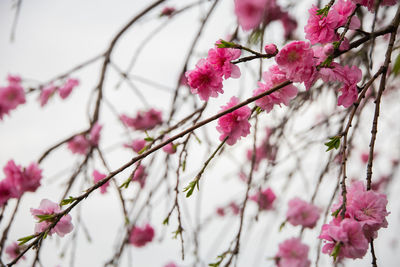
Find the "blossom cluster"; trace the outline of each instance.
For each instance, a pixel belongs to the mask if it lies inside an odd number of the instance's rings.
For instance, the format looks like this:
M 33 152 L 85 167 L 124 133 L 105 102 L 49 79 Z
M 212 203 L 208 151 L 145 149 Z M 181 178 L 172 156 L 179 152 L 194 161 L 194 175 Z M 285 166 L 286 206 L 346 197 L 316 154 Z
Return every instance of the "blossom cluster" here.
M 261 190 L 256 193 L 249 198 L 250 200 L 255 201 L 258 205 L 260 210 L 270 210 L 273 208 L 273 204 L 276 198 L 276 196 L 274 192 L 273 192 L 271 188 L 266 188 L 268 189 Z
M 136 247 L 142 247 L 153 240 L 155 234 L 154 230 L 152 226 L 148 224 L 147 223 L 144 227 L 134 226 L 131 230 L 129 238 L 129 243 Z
M 8 75 L 7 79 L 8 81 L 8 86 L 4 87 L 0 87 L 0 120 L 2 120 L 4 115 L 8 115 L 10 111 L 16 109 L 20 104 L 24 104 L 26 102 L 25 97 L 25 93 L 23 88 L 21 84 L 21 77 L 17 76 Z
M 291 238 L 279 244 L 279 250 L 275 257 L 274 256 L 275 262 L 277 267 L 309 267 L 311 263 L 308 257 L 308 253 L 309 249 L 308 245 L 302 243 L 299 238 Z
M 72 78 L 68 78 L 64 84 L 60 86 L 56 86 L 52 83 L 48 84 L 48 85 L 41 89 L 41 92 L 39 96 L 39 101 L 42 107 L 46 105 L 49 99 L 58 91 L 59 95 L 62 99 L 66 99 L 71 93 L 74 88 L 79 85 L 79 80 Z
M 31 163 L 28 167 L 24 168 L 21 166 L 15 164 L 14 160 L 10 160 L 3 169 L 5 176 L 5 178 L 0 181 L 0 206 L 3 206 L 9 199 L 13 198 L 17 198 L 21 197 L 23 193 L 28 192 L 35 192 L 40 185 L 40 183 L 42 176 L 42 171 L 36 163 Z
M 377 232 L 381 227 L 386 228 L 388 224 L 386 218 L 389 214 L 386 209 L 387 201 L 386 195 L 369 190 L 366 190 L 362 181 L 355 181 L 347 190 L 346 198 L 347 198 L 344 217 L 340 216 L 344 207 L 342 197 L 340 197 L 339 202 L 332 207 L 335 217 L 329 223 L 322 226 L 322 230 L 319 238 L 324 240 L 325 244 L 322 249 L 323 253 L 329 254 L 340 259 L 345 258 L 353 258 L 351 259 L 361 258 L 367 253 L 368 247 L 368 243 L 373 239 L 377 237 Z
M 93 147 L 98 146 L 100 138 L 100 133 L 102 129 L 102 125 L 96 122 L 92 127 L 88 135 L 82 134 L 74 136 L 68 143 L 68 147 L 72 153 L 77 154 L 86 155 L 91 147 Z
M 136 130 L 150 130 L 161 124 L 162 124 L 162 112 L 156 109 L 152 108 L 150 110 L 146 111 L 138 111 L 135 117 L 130 117 L 124 114 L 120 116 L 120 120 L 128 127 L 130 127 Z

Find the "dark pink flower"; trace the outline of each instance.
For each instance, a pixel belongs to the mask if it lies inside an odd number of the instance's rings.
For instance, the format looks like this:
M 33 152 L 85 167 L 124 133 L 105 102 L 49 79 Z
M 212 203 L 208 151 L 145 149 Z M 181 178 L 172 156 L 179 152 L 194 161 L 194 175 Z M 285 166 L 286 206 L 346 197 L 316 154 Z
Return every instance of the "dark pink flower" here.
M 132 178 L 132 181 L 137 181 L 140 185 L 141 189 L 142 188 L 145 186 L 145 182 L 146 180 L 147 174 L 143 165 L 139 165 L 136 169 Z
M 266 5 L 269 0 L 235 0 L 235 13 L 238 19 L 239 24 L 245 31 L 253 29 L 257 27 L 262 22 Z
M 289 200 L 289 208 L 286 214 L 287 221 L 295 226 L 300 225 L 304 227 L 312 228 L 315 227 L 320 215 L 320 212 L 318 207 L 296 197 L 296 198 Z
M 151 110 L 145 111 L 138 111 L 136 115 L 136 117 L 129 117 L 126 115 L 121 115 L 120 118 L 121 120 L 126 126 L 134 128 L 136 130 L 150 130 L 161 124 L 162 124 L 162 112 L 153 108 L 149 109 Z
M 173 13 L 177 10 L 173 7 L 165 6 L 167 7 L 164 7 L 161 13 L 161 16 L 165 16 L 172 17 Z
M 87 154 L 90 147 L 90 143 L 86 138 L 84 135 L 78 135 L 76 136 L 68 142 L 68 147 L 71 151 L 73 153 L 82 154 L 80 155 L 85 155 Z
M 154 229 L 148 224 L 147 224 L 143 227 L 134 226 L 131 231 L 129 239 L 129 243 L 136 247 L 142 247 L 146 245 L 147 243 L 152 241 L 154 237 Z
M 322 15 L 318 15 L 317 12 L 319 9 L 317 6 L 313 5 L 309 12 L 310 16 L 308 20 L 307 24 L 304 29 L 306 34 L 306 39 L 310 40 L 311 44 L 322 43 L 329 43 L 337 40 L 338 38 L 337 34 L 334 30 L 338 27 L 341 18 L 335 9 L 331 9 L 327 16 Z
M 216 211 L 217 214 L 222 217 L 225 216 L 225 211 L 223 207 L 218 207 Z
M 4 180 L 0 181 L 0 207 L 2 207 L 8 200 L 17 196 L 18 194 L 15 189 L 14 184 L 10 179 L 2 179 Z
M 271 188 L 267 188 L 267 189 L 258 192 L 252 196 L 250 196 L 250 200 L 256 201 L 258 205 L 260 210 L 269 210 L 273 208 L 273 203 L 276 198 L 276 196 L 274 192 L 273 192 Z
M 221 75 L 210 62 L 205 59 L 200 59 L 196 66 L 195 70 L 188 71 L 185 73 L 188 83 L 191 88 L 191 92 L 194 94 L 198 94 L 200 98 L 205 101 L 208 101 L 209 97 L 217 97 L 219 93 L 223 94 L 222 86 L 223 88 L 222 81 L 222 77 Z
M 226 143 L 230 145 L 234 145 L 241 137 L 246 137 L 250 132 L 250 123 L 248 122 L 251 112 L 251 108 L 244 106 L 240 108 L 219 118 L 218 123 L 217 129 L 221 134 L 219 140 L 221 141 L 228 137 Z M 222 111 L 226 110 L 238 104 L 240 100 L 236 97 L 232 97 L 226 106 L 222 106 L 221 112 Z
M 374 12 L 375 4 L 375 0 L 352 0 L 355 4 L 359 4 L 364 6 L 367 7 L 369 11 Z M 382 0 L 380 3 L 381 6 L 391 6 L 396 4 L 397 2 L 397 0 Z
M 356 7 L 356 5 L 350 0 L 338 0 L 332 7 L 333 10 L 337 12 L 338 16 L 338 26 L 343 26 L 346 24 L 347 20 L 350 16 Z M 353 16 L 349 26 L 350 29 L 356 29 L 360 27 L 360 21 L 357 16 Z
M 308 260 L 308 255 L 309 247 L 301 242 L 300 238 L 291 238 L 279 244 L 279 250 L 275 257 L 275 260 L 278 267 L 310 267 L 310 260 Z
M 328 224 L 323 225 L 321 233 L 319 238 L 324 240 L 325 244 L 322 249 L 323 253 L 331 255 L 335 248 L 335 246 L 340 246 L 339 253 L 336 255 L 339 259 L 344 258 L 353 258 L 351 259 L 362 258 L 367 253 L 368 247 L 368 241 L 364 235 L 362 228 L 360 223 L 352 219 L 348 219 L 348 218 L 341 220 L 339 218 L 335 218 Z
M 238 215 L 240 212 L 240 208 L 235 202 L 231 202 L 229 205 L 229 206 L 231 209 L 234 215 Z
M 277 46 L 274 44 L 267 44 L 264 46 L 264 50 L 267 54 L 274 55 L 278 52 Z
M 58 204 L 46 199 L 43 199 L 40 204 L 39 208 L 35 209 L 31 208 L 30 210 L 32 215 L 39 221 L 41 220 L 39 215 L 55 215 L 61 212 L 61 208 Z M 61 237 L 69 233 L 73 230 L 73 225 L 71 222 L 72 218 L 68 213 L 60 219 L 53 229 L 50 230 L 49 235 L 51 235 L 55 233 Z M 39 233 L 45 231 L 52 223 L 52 218 L 47 220 L 43 220 L 42 222 L 37 222 L 35 226 L 35 233 Z
M 59 94 L 62 99 L 63 99 L 67 98 L 75 87 L 79 85 L 79 80 L 75 79 L 69 78 L 64 85 L 60 86 L 59 90 Z
M 207 59 L 209 63 L 213 65 L 216 71 L 218 72 L 220 76 L 224 76 L 225 79 L 231 78 L 239 78 L 241 74 L 239 67 L 231 63 L 231 61 L 236 59 L 240 57 L 241 53 L 241 49 L 225 48 L 213 48 L 208 51 L 208 55 Z
M 169 143 L 162 148 L 162 150 L 168 154 L 172 154 L 176 153 L 177 149 L 175 145 L 171 142 Z
M 4 110 L 8 110 L 7 111 L 15 109 L 18 105 L 26 103 L 25 98 L 25 93 L 23 88 L 20 84 L 19 82 L 10 82 L 8 86 L 4 87 L 0 87 L 0 106 L 2 106 Z
M 32 163 L 26 168 L 24 168 L 22 175 L 21 188 L 23 192 L 34 192 L 40 187 L 41 183 L 40 183 L 42 176 L 42 171 L 36 163 Z
M 99 172 L 96 170 L 94 170 L 92 174 L 94 183 L 100 182 L 99 181 L 104 179 L 104 178 L 108 176 L 104 174 Z M 110 183 L 109 181 L 100 187 L 100 190 L 101 194 L 105 194 L 107 191 L 107 187 L 108 187 Z
M 100 133 L 102 129 L 102 125 L 100 125 L 97 121 L 92 127 L 89 134 L 89 142 L 94 146 L 98 146 L 100 138 Z
M 57 88 L 57 87 L 52 84 L 49 85 L 45 87 L 41 90 L 39 98 L 40 104 L 42 107 L 46 105 L 50 97 L 56 92 Z
M 130 148 L 137 153 L 141 151 L 145 146 L 146 145 L 146 141 L 143 139 L 136 139 L 134 140 L 133 140 L 131 144 L 124 144 L 124 147 L 129 148 Z

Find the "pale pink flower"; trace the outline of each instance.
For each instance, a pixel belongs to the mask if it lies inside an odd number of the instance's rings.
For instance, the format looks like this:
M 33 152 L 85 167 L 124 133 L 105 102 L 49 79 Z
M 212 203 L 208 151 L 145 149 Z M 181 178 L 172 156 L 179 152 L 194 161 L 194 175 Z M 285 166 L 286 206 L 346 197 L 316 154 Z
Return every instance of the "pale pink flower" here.
M 32 215 L 39 221 L 41 220 L 37 215 L 55 215 L 61 212 L 61 208 L 60 208 L 59 204 L 53 202 L 47 199 L 43 199 L 40 204 L 39 208 L 35 209 L 31 208 L 30 210 Z M 72 218 L 68 213 L 59 220 L 55 227 L 50 230 L 48 234 L 51 235 L 55 233 L 61 237 L 69 233 L 73 230 L 73 225 L 71 222 Z M 52 219 L 48 219 L 50 220 L 45 220 L 41 222 L 37 222 L 35 226 L 35 233 L 39 233 L 45 231 L 52 223 Z
M 375 0 L 352 0 L 355 4 L 359 4 L 368 8 L 369 11 L 374 12 L 375 12 L 374 7 L 375 9 Z M 381 6 L 391 6 L 396 4 L 397 2 L 397 0 L 382 0 L 380 3 Z
M 308 20 L 307 24 L 304 29 L 306 34 L 305 36 L 312 44 L 321 43 L 329 43 L 337 40 L 338 38 L 337 33 L 336 35 L 335 29 L 339 26 L 339 22 L 341 18 L 335 9 L 330 10 L 327 16 L 320 15 L 316 14 L 319 9 L 317 6 L 313 5 L 309 12 L 310 16 Z
M 12 242 L 12 243 L 8 245 L 5 249 L 6 254 L 8 254 L 8 258 L 12 260 L 18 257 L 18 255 L 22 252 L 23 248 L 24 247 L 19 246 L 17 242 Z M 25 260 L 25 256 L 22 256 L 21 259 Z
M 290 84 L 274 92 L 255 101 L 256 105 L 260 106 L 260 107 L 268 112 L 272 110 L 274 105 L 279 105 L 283 104 L 287 106 L 291 100 L 297 95 L 298 89 L 294 85 Z M 277 65 L 272 65 L 268 71 L 264 72 L 262 76 L 265 83 L 258 82 L 258 88 L 253 91 L 254 96 L 258 95 L 271 89 L 277 85 L 283 82 L 287 81 L 286 74 L 285 72 L 281 71 Z
M 289 208 L 286 214 L 287 221 L 295 226 L 299 225 L 310 228 L 314 228 L 319 218 L 320 214 L 319 208 L 316 206 L 307 202 L 296 197 L 296 198 L 290 200 L 288 204 Z
M 60 86 L 59 90 L 59 94 L 62 99 L 63 99 L 67 98 L 75 87 L 79 85 L 79 80 L 75 79 L 69 78 L 64 85 Z
M 248 106 L 244 106 L 240 108 L 219 118 L 218 123 L 217 129 L 221 134 L 218 140 L 223 141 L 227 137 L 226 143 L 230 145 L 234 145 L 237 141 L 241 139 L 241 137 L 246 137 L 250 132 L 250 124 L 248 120 L 251 114 L 251 110 Z M 238 104 L 240 100 L 236 97 L 232 97 L 226 106 L 222 106 L 221 112 L 222 111 L 226 110 Z
M 208 101 L 209 97 L 217 97 L 219 93 L 223 93 L 222 77 L 212 64 L 205 59 L 200 59 L 196 66 L 195 70 L 188 71 L 185 73 L 188 83 L 191 88 L 191 92 L 194 94 L 198 94 L 200 98 L 205 101 Z
M 76 136 L 68 142 L 68 147 L 71 151 L 72 153 L 77 154 L 86 155 L 87 154 L 90 147 L 90 142 L 86 139 L 84 135 L 78 135 Z
M 207 59 L 209 63 L 213 66 L 220 76 L 224 76 L 225 79 L 231 78 L 239 78 L 241 74 L 239 67 L 231 63 L 231 61 L 236 59 L 240 57 L 241 53 L 241 49 L 225 48 L 213 48 L 208 51 L 208 55 Z
M 245 31 L 254 29 L 262 22 L 266 5 L 268 0 L 235 0 L 235 13 L 238 19 L 239 24 Z
M 94 146 L 98 146 L 100 138 L 100 133 L 102 129 L 102 125 L 100 125 L 97 121 L 92 127 L 89 134 L 89 142 Z
M 136 130 L 150 130 L 161 124 L 162 124 L 162 112 L 153 108 L 149 109 L 151 110 L 145 111 L 138 111 L 136 115 L 136 117 L 129 117 L 126 115 L 121 115 L 120 118 L 121 120 L 126 126 L 134 128 Z
M 129 239 L 129 243 L 136 247 L 142 247 L 146 245 L 147 243 L 152 241 L 154 237 L 154 231 L 153 227 L 148 224 L 147 224 L 143 227 L 134 226 L 131 231 Z
M 291 238 L 279 244 L 279 250 L 275 257 L 275 261 L 278 267 L 310 267 L 310 260 L 308 260 L 308 255 L 309 247 L 301 242 L 300 238 Z
M 350 258 L 354 259 L 359 258 L 363 258 L 367 252 L 368 248 L 368 241 L 364 235 L 362 228 L 360 223 L 352 219 L 347 218 L 342 220 L 335 218 L 328 224 L 323 224 L 321 232 L 319 238 L 324 240 L 325 244 L 322 249 L 323 253 L 331 255 L 336 245 L 340 245 L 339 253 L 337 255 L 339 259 L 346 258 Z
M 40 183 L 42 176 L 42 171 L 36 163 L 32 163 L 26 168 L 24 168 L 22 175 L 21 188 L 23 192 L 34 192 L 40 187 L 41 183 Z
M 20 76 L 16 75 L 11 75 L 10 73 L 7 77 L 7 81 L 11 84 L 12 83 L 17 83 L 17 84 L 21 83 L 22 80 Z
M 46 105 L 50 97 L 54 94 L 57 89 L 57 87 L 52 84 L 49 85 L 45 87 L 41 90 L 39 98 L 40 104 L 42 107 Z
M 146 143 L 147 142 L 143 139 L 136 139 L 132 141 L 131 144 L 124 144 L 124 147 L 129 148 L 130 148 L 137 153 L 138 153 L 145 147 Z
M 278 51 L 277 46 L 274 44 L 267 44 L 264 46 L 264 50 L 267 54 L 271 55 L 275 55 Z
M 250 200 L 252 200 L 256 202 L 259 206 L 259 209 L 262 210 L 269 210 L 273 208 L 273 202 L 275 201 L 276 197 L 275 193 L 273 192 L 271 188 L 268 188 L 261 191 L 259 191 L 255 194 L 252 196 L 250 196 Z
M 282 71 L 286 73 L 286 78 L 294 82 L 304 82 L 306 89 L 309 89 L 314 81 L 317 79 L 317 74 L 313 51 L 309 43 L 302 41 L 293 41 L 282 48 L 276 56 L 275 59 L 279 67 Z
M 147 174 L 143 165 L 139 165 L 136 169 L 132 178 L 132 181 L 137 181 L 140 185 L 141 189 L 142 188 L 145 186 L 145 182 L 146 180 Z
M 104 179 L 108 175 L 99 172 L 96 170 L 94 170 L 92 174 L 94 183 L 100 182 L 99 181 Z M 100 187 L 100 190 L 101 194 L 105 194 L 107 191 L 107 187 L 109 186 L 110 182 L 108 181 Z
M 175 145 L 171 142 L 169 143 L 162 148 L 162 150 L 168 154 L 172 154 L 176 153 L 177 149 Z
M 229 206 L 231 209 L 234 215 L 238 215 L 240 212 L 240 208 L 235 202 L 231 202 L 229 205 Z

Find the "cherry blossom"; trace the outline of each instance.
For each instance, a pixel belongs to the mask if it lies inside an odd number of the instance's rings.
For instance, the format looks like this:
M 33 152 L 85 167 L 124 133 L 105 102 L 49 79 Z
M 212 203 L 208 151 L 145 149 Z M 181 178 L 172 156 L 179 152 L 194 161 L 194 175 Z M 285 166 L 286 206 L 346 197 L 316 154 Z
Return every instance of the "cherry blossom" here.
M 320 214 L 318 207 L 305 201 L 301 199 L 296 197 L 296 198 L 289 200 L 289 208 L 286 214 L 287 221 L 295 226 L 300 225 L 304 227 L 310 228 L 314 228 L 319 218 Z
M 141 151 L 145 146 L 146 145 L 146 141 L 143 139 L 136 139 L 132 141 L 131 144 L 124 144 L 124 147 L 129 148 L 130 148 L 137 153 Z
M 207 59 L 209 63 L 213 66 L 219 75 L 224 76 L 225 79 L 231 78 L 239 78 L 241 73 L 239 67 L 231 63 L 231 61 L 236 59 L 240 57 L 241 53 L 241 49 L 225 48 L 213 48 L 208 51 L 208 55 Z
M 79 85 L 79 80 L 75 79 L 69 78 L 65 83 L 64 85 L 60 86 L 58 91 L 61 98 L 63 99 L 67 98 L 75 87 Z
M 104 174 L 99 172 L 96 170 L 94 170 L 92 174 L 94 183 L 96 183 L 108 176 Z M 108 187 L 110 183 L 109 181 L 100 187 L 100 190 L 101 194 L 105 194 L 107 191 L 107 187 Z
M 81 154 L 81 155 L 85 155 L 87 154 L 90 147 L 90 143 L 86 138 L 84 135 L 78 135 L 76 136 L 68 142 L 68 147 L 72 153 Z
M 275 193 L 273 192 L 271 188 L 267 188 L 267 189 L 262 190 L 251 196 L 250 195 L 250 200 L 252 200 L 256 202 L 259 206 L 259 209 L 262 210 L 271 210 L 273 207 L 273 202 L 275 201 L 276 197 Z
M 147 224 L 143 227 L 134 226 L 131 231 L 129 239 L 129 243 L 136 247 L 142 247 L 146 245 L 147 243 L 152 241 L 154 237 L 154 230 L 152 226 L 148 224 Z
M 275 257 L 275 262 L 278 267 L 309 267 L 311 262 L 308 258 L 308 254 L 309 248 L 307 245 L 303 244 L 299 238 L 291 238 L 279 244 L 279 250 Z

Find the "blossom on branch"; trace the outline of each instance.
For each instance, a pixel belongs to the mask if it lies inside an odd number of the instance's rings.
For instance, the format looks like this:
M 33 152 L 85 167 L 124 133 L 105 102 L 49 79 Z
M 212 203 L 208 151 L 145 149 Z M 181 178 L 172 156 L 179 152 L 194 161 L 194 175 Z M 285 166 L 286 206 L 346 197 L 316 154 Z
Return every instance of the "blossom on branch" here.
M 310 260 L 308 259 L 308 255 L 309 247 L 301 242 L 300 238 L 291 238 L 279 244 L 279 250 L 274 259 L 276 263 L 277 267 L 310 267 Z
M 148 224 L 147 224 L 143 227 L 134 226 L 131 231 L 129 239 L 129 243 L 136 247 L 142 247 L 153 240 L 155 234 L 152 226 Z

